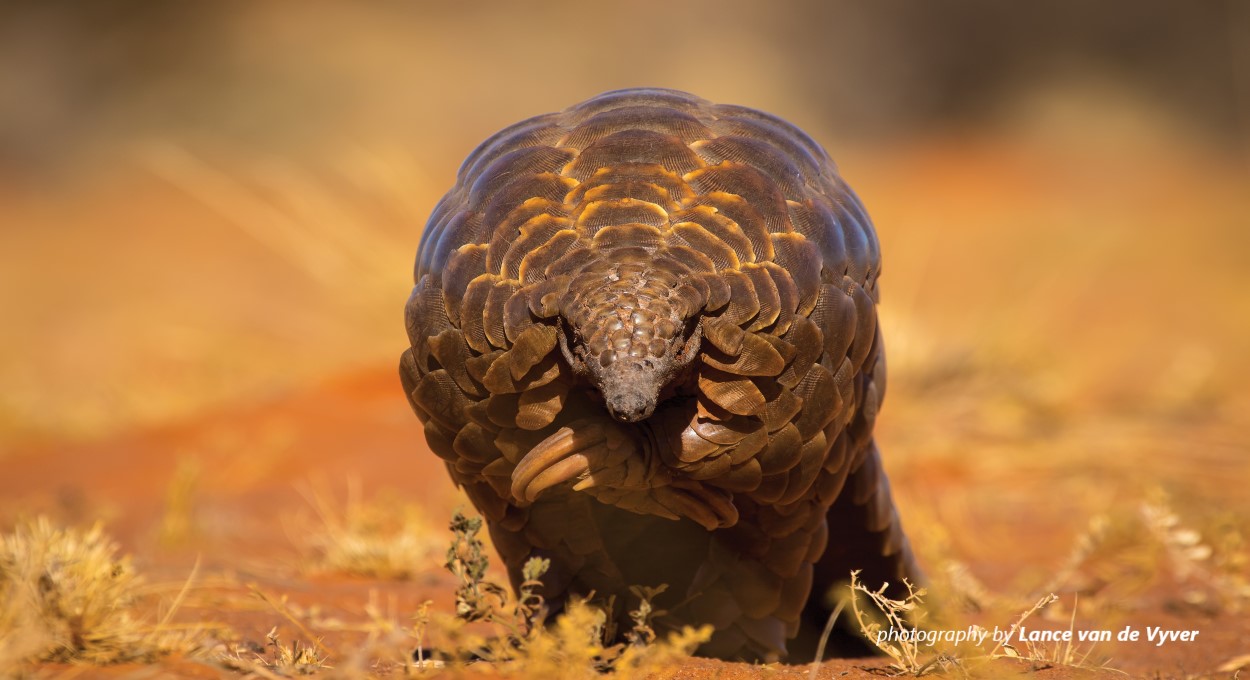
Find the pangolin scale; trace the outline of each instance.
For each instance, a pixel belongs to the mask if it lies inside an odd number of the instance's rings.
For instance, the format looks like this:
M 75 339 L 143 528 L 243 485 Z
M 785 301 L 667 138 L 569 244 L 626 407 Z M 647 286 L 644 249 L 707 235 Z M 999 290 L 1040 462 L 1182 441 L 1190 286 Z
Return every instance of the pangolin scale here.
M 454 186 L 432 212 L 420 243 L 405 321 L 411 346 L 401 357 L 402 382 L 431 447 L 488 522 L 491 536 L 516 586 L 523 563 L 535 555 L 551 559 L 543 594 L 555 609 L 574 594 L 631 603 L 630 586 L 668 584 L 656 607 L 668 611 L 660 625 L 712 624 L 716 632 L 700 653 L 725 658 L 782 659 L 804 620 L 803 609 L 858 568 L 869 585 L 918 576 L 871 433 L 884 391 L 884 361 L 876 312 L 881 253 L 870 219 L 823 149 L 797 128 L 774 116 L 739 106 L 719 105 L 670 89 L 611 91 L 565 110 L 519 122 L 486 140 L 464 161 Z

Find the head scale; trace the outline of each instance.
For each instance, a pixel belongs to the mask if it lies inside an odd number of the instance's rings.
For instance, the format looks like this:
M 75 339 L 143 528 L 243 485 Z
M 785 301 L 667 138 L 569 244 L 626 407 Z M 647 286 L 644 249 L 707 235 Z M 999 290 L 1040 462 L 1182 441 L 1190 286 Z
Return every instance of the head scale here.
M 586 285 L 566 312 L 566 331 L 561 337 L 561 346 L 566 358 L 576 371 L 586 376 L 603 397 L 605 407 L 611 416 L 622 422 L 639 422 L 653 414 L 665 391 L 698 353 L 699 341 L 696 319 L 691 319 L 682 301 L 674 297 L 678 279 L 677 273 L 655 268 L 644 262 L 617 262 L 580 281 Z

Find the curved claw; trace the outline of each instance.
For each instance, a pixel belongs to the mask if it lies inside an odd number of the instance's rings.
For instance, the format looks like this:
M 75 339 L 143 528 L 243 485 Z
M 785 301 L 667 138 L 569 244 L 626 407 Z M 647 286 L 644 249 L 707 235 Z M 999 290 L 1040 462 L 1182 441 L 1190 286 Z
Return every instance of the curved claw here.
M 522 459 L 512 473 L 511 494 L 520 502 L 533 502 L 543 491 L 580 477 L 579 486 L 596 483 L 596 475 L 604 472 L 604 478 L 597 483 L 608 484 L 612 478 L 623 476 L 612 470 L 634 454 L 636 447 L 629 438 L 616 436 L 610 427 L 598 422 L 579 421 L 563 427 L 533 448 Z
M 511 493 L 520 502 L 532 502 L 542 490 L 572 478 L 589 467 L 589 459 L 584 455 L 578 455 L 581 449 L 595 446 L 602 440 L 583 435 L 580 439 L 571 427 L 565 426 L 541 442 L 525 455 L 513 471 Z
M 680 516 L 686 517 L 699 524 L 709 531 L 732 526 L 738 522 L 738 512 L 729 497 L 722 493 L 702 486 L 691 488 L 661 487 L 654 490 L 656 501 Z
M 588 475 L 591 468 L 591 459 L 586 455 L 579 453 L 575 453 L 565 458 L 557 461 L 542 469 L 524 488 L 524 496 L 517 496 L 528 502 L 532 502 L 544 491 L 570 480 Z M 514 480 L 513 492 L 516 496 L 516 480 Z
M 688 518 L 710 531 L 732 526 L 738 522 L 738 512 L 731 495 L 721 490 L 688 480 L 674 480 L 663 468 L 654 469 L 637 439 L 615 423 L 598 420 L 580 420 L 560 428 L 528 452 L 511 472 L 511 495 L 519 503 L 531 503 L 547 490 L 574 480 L 573 490 L 590 493 L 602 501 L 631 511 L 674 519 Z

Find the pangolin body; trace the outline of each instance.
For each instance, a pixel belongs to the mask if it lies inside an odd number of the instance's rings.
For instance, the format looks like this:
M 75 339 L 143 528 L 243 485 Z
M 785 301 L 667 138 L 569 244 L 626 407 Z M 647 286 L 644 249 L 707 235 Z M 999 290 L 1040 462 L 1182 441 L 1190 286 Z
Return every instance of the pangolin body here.
M 669 586 L 656 605 L 668 612 L 662 625 L 711 624 L 716 632 L 701 653 L 727 658 L 777 659 L 799 630 L 803 607 L 858 567 L 869 583 L 893 582 L 916 573 L 871 433 L 884 390 L 884 364 L 876 312 L 880 258 L 877 239 L 866 213 L 821 147 L 790 123 L 752 109 L 712 103 L 672 90 L 634 89 L 606 93 L 563 111 L 525 120 L 492 136 L 464 160 L 455 185 L 432 212 L 420 244 L 405 320 L 411 345 L 400 361 L 403 384 L 431 447 L 483 515 L 515 585 L 530 556 L 550 558 L 544 594 L 555 608 L 573 594 L 631 603 L 630 586 Z

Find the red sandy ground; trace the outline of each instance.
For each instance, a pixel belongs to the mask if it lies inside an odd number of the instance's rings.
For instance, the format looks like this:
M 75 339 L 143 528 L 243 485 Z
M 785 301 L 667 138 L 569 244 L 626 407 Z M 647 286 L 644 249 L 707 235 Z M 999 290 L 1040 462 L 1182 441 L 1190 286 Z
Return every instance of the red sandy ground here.
M 245 640 L 260 642 L 274 625 L 287 641 L 300 635 L 287 620 L 249 595 L 248 583 L 303 608 L 319 607 L 321 615 L 359 621 L 371 596 L 393 599 L 397 612 L 411 612 L 426 598 L 447 611 L 454 582 L 438 569 L 407 582 L 300 574 L 299 557 L 282 523 L 283 514 L 307 505 L 294 486 L 311 475 L 327 480 L 358 479 L 365 489 L 390 488 L 431 508 L 433 516 L 458 502 L 439 461 L 424 446 L 419 426 L 401 396 L 391 369 L 379 369 L 251 407 L 224 410 L 177 425 L 138 431 L 84 444 L 33 444 L 9 455 L 0 487 L 5 509 L 44 510 L 72 521 L 89 521 L 103 507 L 112 534 L 137 557 L 139 569 L 153 582 L 183 580 L 199 557 L 201 583 L 215 597 L 199 597 L 181 611 L 178 619 L 228 622 Z M 1117 658 L 1116 667 L 1140 677 L 1190 677 L 1211 672 L 1215 665 L 1246 651 L 1250 622 L 1227 616 L 1199 617 L 1159 609 L 1133 617 L 1133 624 L 1200 630 L 1200 642 L 1157 647 L 1143 644 L 1112 645 L 1101 650 Z M 200 536 L 180 551 L 161 548 L 155 537 L 166 491 L 178 465 L 178 451 L 195 456 L 203 466 L 196 497 Z M 694 659 L 673 670 L 673 678 L 806 677 L 807 667 L 760 667 Z M 819 678 L 879 678 L 888 664 L 876 658 L 831 660 L 822 665 Z M 159 666 L 162 672 L 188 677 L 230 676 L 229 672 L 174 659 Z M 1045 526 L 1025 527 L 1031 554 L 1040 545 L 1058 546 L 1071 539 Z M 1111 673 L 1059 667 L 1035 671 L 1040 678 L 1118 677 Z M 129 676 L 141 672 L 136 666 L 84 670 L 86 675 Z M 1030 556 L 1006 554 L 994 568 L 1009 569 Z M 916 476 L 905 475 L 896 493 L 907 496 Z M 278 445 L 262 445 L 278 431 L 288 434 Z M 997 672 L 1016 674 L 1011 664 L 1001 664 Z M 331 633 L 325 643 L 333 649 L 338 639 Z M 56 483 L 49 484 L 49 471 L 55 471 Z

